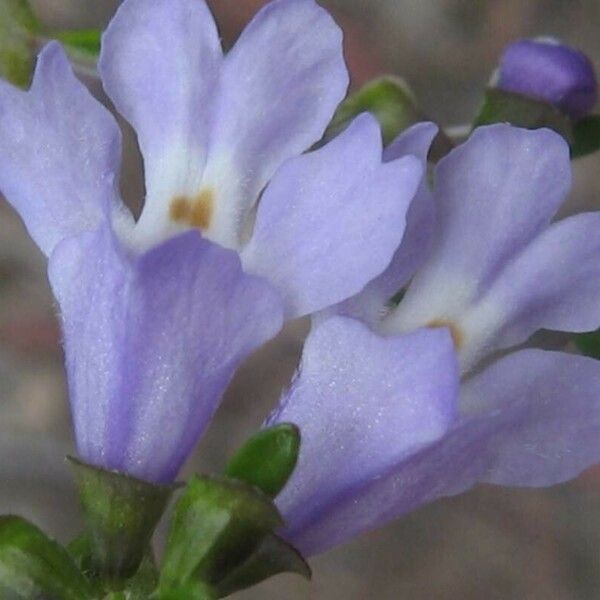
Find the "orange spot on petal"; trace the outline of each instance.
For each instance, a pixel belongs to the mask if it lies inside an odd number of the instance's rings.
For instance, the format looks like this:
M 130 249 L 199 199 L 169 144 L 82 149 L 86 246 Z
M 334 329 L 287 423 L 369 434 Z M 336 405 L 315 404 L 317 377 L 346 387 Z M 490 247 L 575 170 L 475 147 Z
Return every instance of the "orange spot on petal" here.
M 204 230 L 209 229 L 214 211 L 214 194 L 213 190 L 209 188 L 204 188 L 196 197 L 192 198 L 181 196 L 175 197 L 171 202 L 169 212 L 171 220 L 177 223 L 187 225 Z
M 186 222 L 188 221 L 191 208 L 189 201 L 183 197 L 177 197 L 171 201 L 169 213 L 171 220 L 175 222 Z
M 430 328 L 440 328 L 444 327 L 449 329 L 455 346 L 457 350 L 463 346 L 464 342 L 464 335 L 460 328 L 456 324 L 449 320 L 443 319 L 435 319 L 431 321 L 425 325 Z

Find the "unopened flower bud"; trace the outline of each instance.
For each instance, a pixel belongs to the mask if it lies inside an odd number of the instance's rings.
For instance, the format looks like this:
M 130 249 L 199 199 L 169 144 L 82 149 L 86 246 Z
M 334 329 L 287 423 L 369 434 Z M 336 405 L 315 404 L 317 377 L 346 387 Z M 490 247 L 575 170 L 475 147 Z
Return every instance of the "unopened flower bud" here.
M 502 56 L 499 68 L 494 78 L 493 85 L 498 88 L 509 92 L 513 92 L 548 102 L 575 119 L 583 117 L 592 110 L 597 100 L 597 82 L 593 66 L 588 57 L 580 51 L 550 38 L 520 40 L 507 46 Z

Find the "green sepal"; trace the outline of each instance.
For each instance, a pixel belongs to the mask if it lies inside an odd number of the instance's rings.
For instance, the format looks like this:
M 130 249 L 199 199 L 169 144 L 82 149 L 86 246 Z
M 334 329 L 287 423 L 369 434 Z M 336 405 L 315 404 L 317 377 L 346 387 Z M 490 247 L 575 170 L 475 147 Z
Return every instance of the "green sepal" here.
M 73 540 L 67 547 L 68 552 L 79 567 L 88 577 L 91 583 L 97 591 L 99 597 L 103 590 L 108 586 L 115 594 L 119 591 L 126 590 L 126 600 L 146 600 L 158 584 L 158 572 L 152 549 L 148 547 L 141 564 L 135 574 L 130 578 L 117 581 L 104 581 L 93 564 L 93 547 L 88 534 L 82 534 Z
M 68 552 L 80 570 L 82 570 L 84 573 L 93 574 L 92 553 L 92 544 L 88 535 L 85 533 L 78 536 L 65 546 Z
M 355 117 L 364 112 L 369 112 L 376 117 L 382 128 L 384 145 L 388 145 L 403 131 L 419 120 L 419 113 L 415 97 L 406 82 L 400 78 L 393 76 L 384 76 L 368 83 L 359 90 L 347 97 L 339 106 L 323 138 L 324 142 L 331 140 L 345 129 Z
M 89 465 L 70 457 L 74 472 L 88 533 L 92 544 L 92 560 L 94 569 L 106 579 L 126 579 L 134 575 L 146 553 L 153 533 L 176 486 L 159 485 L 140 480 L 124 474 L 106 470 Z
M 576 122 L 573 127 L 573 134 L 574 140 L 571 149 L 572 158 L 579 158 L 594 153 L 600 149 L 600 115 L 590 115 Z
M 203 583 L 194 581 L 190 581 L 178 587 L 160 591 L 157 596 L 151 596 L 151 598 L 155 598 L 158 600 L 216 600 L 218 597 L 213 589 Z
M 151 550 L 148 550 L 144 557 L 140 566 L 134 576 L 127 581 L 127 586 L 128 593 L 127 600 L 146 600 L 156 588 L 158 584 L 158 580 L 159 576 L 157 566 Z
M 190 479 L 175 506 L 160 577 L 160 590 L 171 590 L 192 581 L 199 581 L 210 585 L 223 579 L 227 574 L 250 556 L 266 535 L 283 524 L 278 511 L 270 499 L 259 490 L 241 481 L 221 477 L 195 476 Z
M 311 570 L 307 562 L 293 546 L 274 534 L 270 534 L 264 538 L 261 544 L 251 556 L 234 570 L 215 587 L 219 597 L 225 597 L 235 592 L 255 585 L 273 576 L 284 573 L 294 573 L 310 580 L 312 576 Z
M 573 131 L 570 119 L 554 106 L 542 101 L 518 94 L 494 88 L 488 88 L 485 93 L 484 101 L 479 113 L 474 122 L 474 127 L 498 123 L 509 123 L 516 126 L 531 129 L 546 127 L 554 130 L 565 138 L 570 145 L 573 141 Z
M 18 516 L 1 516 L 0 521 L 0 588 L 4 593 L 2 597 L 11 597 L 29 600 L 43 595 L 54 600 L 81 600 L 92 597 L 93 589 L 64 548 L 31 523 Z
M 600 359 L 600 329 L 599 331 L 577 334 L 573 338 L 574 342 L 583 355 L 597 359 Z
M 53 31 L 47 35 L 59 41 L 70 51 L 83 54 L 87 57 L 96 59 L 100 52 L 102 31 L 95 29 L 86 29 L 82 30 L 75 30 Z
M 293 424 L 284 423 L 261 431 L 247 441 L 241 449 L 236 453 L 227 466 L 225 472 L 225 476 L 243 481 L 257 487 L 269 496 L 274 497 L 282 490 L 292 474 L 297 462 L 300 445 L 300 430 Z
M 0 76 L 14 84 L 26 88 L 30 83 L 35 65 L 37 46 L 36 34 L 40 27 L 27 0 L 0 0 Z

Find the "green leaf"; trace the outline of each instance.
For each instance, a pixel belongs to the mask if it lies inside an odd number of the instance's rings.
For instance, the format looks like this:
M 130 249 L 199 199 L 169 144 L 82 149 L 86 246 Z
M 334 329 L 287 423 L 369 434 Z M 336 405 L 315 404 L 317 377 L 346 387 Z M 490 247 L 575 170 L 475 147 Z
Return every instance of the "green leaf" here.
M 474 123 L 475 127 L 485 125 L 505 122 L 517 126 L 530 129 L 535 129 L 545 127 L 552 129 L 564 137 L 570 144 L 573 140 L 573 132 L 570 120 L 555 107 L 547 103 L 518 94 L 504 91 L 494 88 L 487 88 L 484 102 Z
M 400 78 L 393 76 L 385 76 L 370 82 L 342 102 L 338 108 L 325 134 L 323 141 L 328 141 L 343 131 L 355 117 L 364 112 L 370 112 L 377 118 L 381 125 L 385 145 L 389 144 L 404 130 L 419 120 L 419 114 L 415 97 L 406 83 Z
M 271 500 L 255 488 L 237 480 L 216 477 L 194 476 L 189 481 L 183 493 L 176 503 L 160 577 L 160 590 L 166 590 L 183 585 L 191 581 L 200 581 L 210 585 L 220 580 L 254 551 L 266 534 L 281 526 L 283 521 Z
M 600 149 L 600 115 L 591 115 L 576 122 L 573 129 L 574 139 L 571 149 L 572 158 L 582 157 L 594 153 Z
M 150 540 L 175 487 L 154 484 L 119 473 L 105 470 L 86 464 L 74 458 L 69 458 L 72 464 L 89 536 L 92 543 L 94 564 L 96 571 L 108 578 L 128 579 L 136 572 L 149 546 Z
M 215 587 L 220 597 L 225 597 L 235 592 L 255 585 L 273 576 L 284 573 L 295 573 L 307 579 L 311 579 L 311 569 L 300 553 L 292 546 L 277 536 L 272 534 L 265 537 L 255 552 L 243 563 L 234 570 Z
M 76 51 L 93 58 L 97 58 L 100 52 L 102 31 L 95 29 L 87 29 L 83 30 L 76 30 L 56 31 L 49 35 L 61 42 L 69 49 Z
M 234 456 L 229 463 L 225 472 L 226 476 L 244 481 L 259 488 L 267 495 L 274 497 L 282 490 L 292 473 L 296 465 L 300 446 L 300 430 L 294 425 L 285 423 L 264 430 L 252 437 Z
M 573 339 L 579 350 L 585 355 L 596 359 L 600 359 L 600 331 L 596 331 L 594 332 L 584 333 L 575 335 Z
M 35 64 L 35 57 L 37 49 L 37 44 L 35 35 L 40 28 L 27 0 L 0 0 L 0 76 L 14 84 L 23 87 L 27 87 L 31 80 Z
M 42 595 L 58 600 L 81 600 L 92 597 L 92 588 L 64 548 L 49 538 L 38 528 L 21 517 L 13 516 L 2 516 L 0 520 L 0 589 L 4 590 L 18 598 L 29 600 Z

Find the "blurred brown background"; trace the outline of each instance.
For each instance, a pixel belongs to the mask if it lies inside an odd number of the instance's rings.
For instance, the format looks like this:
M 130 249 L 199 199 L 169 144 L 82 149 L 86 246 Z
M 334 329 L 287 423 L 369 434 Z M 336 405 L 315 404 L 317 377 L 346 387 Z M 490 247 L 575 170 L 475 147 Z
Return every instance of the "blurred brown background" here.
M 385 529 L 368 535 L 313 561 L 315 579 L 311 585 L 285 575 L 238 597 L 247 599 L 384 600 L 405 599 L 587 599 L 600 597 L 600 467 L 568 485 L 548 490 L 509 490 L 486 487 L 457 498 L 436 503 Z M 446 125 L 467 121 L 477 108 L 481 92 L 505 43 L 520 36 L 554 34 L 586 51 L 600 68 L 600 0 L 321 0 L 337 17 L 346 32 L 346 48 L 355 86 L 385 71 L 398 73 L 410 81 L 427 112 Z M 52 300 L 46 282 L 44 261 L 9 208 L 0 201 L 0 512 L 14 511 L 28 516 L 63 540 L 76 532 L 79 518 L 74 492 L 63 456 L 72 450 L 61 353 Z M 229 453 L 257 427 L 285 385 L 295 366 L 305 326 L 298 323 L 248 362 L 238 375 L 213 425 L 187 469 L 219 469 Z M 119 3 L 113 0 L 32 0 L 38 14 L 46 23 L 63 27 L 102 26 Z M 567 210 L 600 206 L 599 155 L 576 164 L 576 184 Z M 213 0 L 212 4 L 222 28 L 225 43 L 229 45 L 263 0 Z M 138 205 L 144 192 L 135 144 L 130 137 L 122 182 L 125 198 Z

